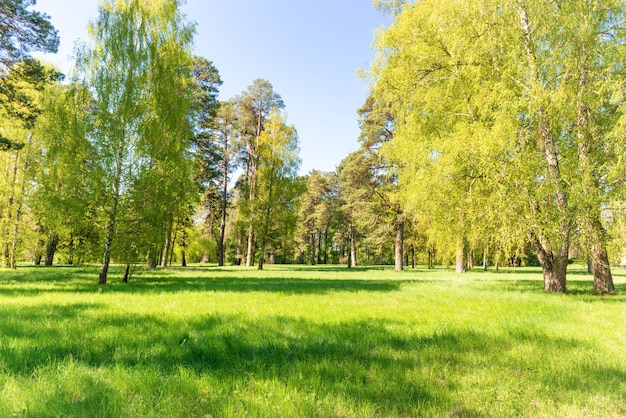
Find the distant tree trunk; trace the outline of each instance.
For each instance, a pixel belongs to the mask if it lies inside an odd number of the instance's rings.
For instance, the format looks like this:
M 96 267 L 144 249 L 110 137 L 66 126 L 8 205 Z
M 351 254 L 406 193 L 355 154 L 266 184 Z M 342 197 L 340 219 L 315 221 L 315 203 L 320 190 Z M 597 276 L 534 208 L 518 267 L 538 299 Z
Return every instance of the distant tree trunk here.
M 242 250 L 242 245 L 243 247 L 242 238 L 242 230 L 239 228 L 237 228 L 236 239 L 237 237 L 236 248 L 235 265 L 240 266 L 242 263 L 242 257 L 243 259 Z
M 183 248 L 182 247 L 181 253 L 182 263 L 182 267 L 186 267 L 187 265 L 185 253 L 185 249 Z
M 322 234 L 321 230 L 318 230 L 316 231 L 317 235 L 317 264 L 321 264 L 322 262 L 321 254 L 322 252 Z
M 41 265 L 41 262 L 43 257 L 43 253 L 41 249 L 42 245 L 43 245 L 42 240 L 39 234 L 38 235 L 35 242 L 35 247 L 34 252 L 33 263 L 36 267 L 37 266 Z
M 431 246 L 429 246 L 427 250 L 428 262 L 428 268 L 430 269 L 434 269 L 435 265 L 435 259 L 434 261 L 435 255 L 435 249 Z
M 354 230 L 351 226 L 350 231 L 350 266 L 352 267 L 356 267 L 357 265 L 357 261 L 356 246 Z
M 316 263 L 316 256 L 315 251 L 316 253 L 316 249 L 315 242 L 316 244 L 315 234 L 311 233 L 309 237 L 310 239 L 309 247 L 310 247 L 309 255 L 310 265 L 315 265 Z
M 466 271 L 465 266 L 464 254 L 465 250 L 463 239 L 462 240 L 461 238 L 457 244 L 456 253 L 456 272 L 459 273 L 463 273 Z
M 411 263 L 412 269 L 415 269 L 416 267 L 416 250 L 415 245 L 412 245 L 411 248 Z
M 399 271 L 403 270 L 403 243 L 404 223 L 403 219 L 396 222 L 396 227 L 395 250 L 395 270 Z
M 587 260 L 587 273 L 591 274 L 595 273 L 594 272 L 593 262 L 591 257 L 588 257 Z
M 59 238 L 58 234 L 51 234 L 48 238 L 46 245 L 46 249 L 44 265 L 47 266 L 52 266 L 54 257 L 57 247 Z
M 473 249 L 470 248 L 467 253 L 467 270 L 470 271 L 473 269 L 474 265 L 473 254 L 474 254 Z
M 174 257 L 174 250 L 177 237 L 177 234 L 178 230 L 176 227 L 174 230 L 173 237 L 171 241 L 170 247 L 169 262 L 169 266 L 172 266 Z
M 246 267 L 250 267 L 253 266 L 254 262 L 254 234 L 253 227 L 254 226 L 250 225 L 248 231 L 248 243 L 246 261 Z
M 324 249 L 323 262 L 324 264 L 328 264 L 328 259 L 329 247 L 328 242 L 329 244 L 328 229 L 328 225 L 326 225 L 324 233 Z
M 172 235 L 173 221 L 169 220 L 168 223 L 164 240 L 163 249 L 161 257 L 161 267 L 166 267 L 167 265 L 169 254 L 171 243 Z
M 131 267 L 130 263 L 127 263 L 125 269 L 123 280 L 124 283 L 128 283 L 129 282 L 130 274 L 130 267 Z
M 486 247 L 483 250 L 483 269 L 484 271 L 488 271 L 488 251 Z
M 67 264 L 72 265 L 74 264 L 74 260 L 75 244 L 73 235 L 70 235 L 70 240 L 68 246 L 68 253 Z
M 222 177 L 222 186 L 221 207 L 220 232 L 217 244 L 218 258 L 218 266 L 224 266 L 225 262 L 225 250 L 224 245 L 227 214 L 228 192 L 228 172 L 229 168 L 228 147 L 228 135 L 224 134 L 223 137 L 224 140 L 223 145 L 224 159 L 222 162 L 223 166 Z

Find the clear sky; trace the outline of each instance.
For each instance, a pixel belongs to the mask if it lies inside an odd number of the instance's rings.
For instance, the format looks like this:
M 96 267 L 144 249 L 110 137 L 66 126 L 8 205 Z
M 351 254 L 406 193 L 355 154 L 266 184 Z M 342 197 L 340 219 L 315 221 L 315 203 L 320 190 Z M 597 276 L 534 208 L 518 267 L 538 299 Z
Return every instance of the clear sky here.
M 348 153 L 357 149 L 359 132 L 356 111 L 364 102 L 366 95 L 366 82 L 358 78 L 357 71 L 367 67 L 375 55 L 371 47 L 375 30 L 381 28 L 386 18 L 373 8 L 370 0 L 188 0 L 182 9 L 189 20 L 197 23 L 194 53 L 213 61 L 220 73 L 223 83 L 220 94 L 220 100 L 226 100 L 242 92 L 258 77 L 268 80 L 285 101 L 288 123 L 295 125 L 299 134 L 302 163 L 300 171 L 303 175 L 313 169 L 331 172 Z M 37 0 L 36 9 L 49 15 L 61 38 L 61 44 L 58 55 L 43 57 L 66 73 L 71 65 L 74 42 L 78 39 L 87 40 L 87 23 L 97 15 L 98 0 Z

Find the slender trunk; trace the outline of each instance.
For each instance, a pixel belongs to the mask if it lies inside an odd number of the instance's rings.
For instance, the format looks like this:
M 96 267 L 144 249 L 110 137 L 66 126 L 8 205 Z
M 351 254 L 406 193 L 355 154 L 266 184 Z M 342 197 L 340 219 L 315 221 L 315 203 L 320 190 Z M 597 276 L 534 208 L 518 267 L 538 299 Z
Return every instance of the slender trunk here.
M 173 262 L 174 254 L 174 250 L 177 237 L 178 229 L 179 228 L 175 228 L 174 230 L 173 237 L 171 241 L 169 259 L 169 266 L 172 266 Z
M 483 250 L 483 269 L 484 271 L 488 271 L 488 251 L 486 246 Z
M 187 267 L 187 265 L 185 251 L 184 246 L 181 251 L 181 255 L 182 261 L 181 260 L 182 266 L 183 267 Z
M 473 249 L 470 248 L 467 253 L 467 270 L 470 271 L 473 269 L 474 265 L 474 259 L 473 255 L 474 255 Z
M 59 238 L 58 234 L 50 234 L 46 243 L 44 266 L 52 266 L 54 257 L 57 247 Z
M 317 235 L 317 264 L 321 264 L 321 257 L 322 239 L 322 235 L 321 230 L 318 230 L 316 231 Z
M 310 245 L 309 243 L 310 248 L 309 255 L 310 265 L 315 265 L 316 263 L 316 256 L 315 251 L 316 253 L 315 241 L 316 243 L 315 234 L 311 233 L 309 237 Z
M 416 252 L 415 245 L 412 245 L 411 248 L 411 265 L 412 269 L 415 269 L 416 267 Z
M 130 267 L 131 267 L 130 263 L 127 263 L 125 269 L 123 280 L 124 283 L 128 283 L 129 282 L 130 274 Z
M 323 260 L 323 264 L 328 264 L 328 225 L 326 225 L 324 232 L 324 247 Z
M 41 265 L 42 257 L 43 259 L 43 254 L 41 248 L 42 245 L 41 232 L 39 232 L 36 239 L 34 253 L 33 263 L 36 267 L 37 266 Z
M 456 272 L 459 273 L 465 273 L 466 270 L 465 265 L 464 255 L 465 249 L 464 240 L 462 239 L 461 238 L 457 244 L 456 253 Z
M 352 227 L 350 229 L 350 266 L 356 268 L 357 264 L 356 243 L 354 231 Z
M 254 234 L 253 227 L 254 226 L 250 225 L 248 231 L 248 241 L 247 248 L 246 263 L 246 267 L 250 267 L 253 266 L 254 262 Z
M 117 210 L 119 195 L 116 190 L 114 194 L 112 205 L 109 215 L 107 226 L 105 242 L 105 247 L 101 269 L 99 276 L 98 284 L 106 284 L 111 254 L 112 244 L 117 214 Z
M 243 259 L 242 250 L 242 245 L 243 247 L 242 238 L 242 230 L 239 228 L 237 228 L 237 232 L 236 237 L 237 239 L 236 248 L 235 265 L 240 266 L 242 263 L 242 257 Z
M 228 164 L 227 159 L 224 163 L 224 169 L 222 183 L 221 217 L 220 224 L 220 232 L 217 244 L 218 258 L 218 266 L 224 266 L 225 262 L 225 253 L 224 244 L 225 238 L 226 220 L 227 210 L 228 188 Z
M 168 259 L 171 243 L 172 233 L 173 221 L 169 219 L 166 229 L 166 235 L 165 233 L 163 248 L 161 258 L 161 267 L 166 267 Z
M 404 224 L 403 220 L 399 219 L 396 223 L 396 227 L 395 250 L 395 270 L 399 271 L 403 270 L 403 244 Z M 401 215 L 399 213 L 399 218 Z

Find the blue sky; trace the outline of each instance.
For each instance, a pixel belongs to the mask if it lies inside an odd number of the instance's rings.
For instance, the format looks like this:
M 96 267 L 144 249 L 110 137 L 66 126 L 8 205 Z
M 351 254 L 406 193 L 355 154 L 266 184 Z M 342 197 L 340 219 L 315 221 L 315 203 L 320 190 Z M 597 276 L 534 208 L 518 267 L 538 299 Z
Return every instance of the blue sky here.
M 183 9 L 189 20 L 197 23 L 194 53 L 215 62 L 224 83 L 221 88 L 220 99 L 225 100 L 239 94 L 257 78 L 267 79 L 285 101 L 289 124 L 294 124 L 299 134 L 302 163 L 300 171 L 303 175 L 313 169 L 331 172 L 348 153 L 357 149 L 359 133 L 356 110 L 365 102 L 367 82 L 359 79 L 357 73 L 360 68 L 367 68 L 374 56 L 371 46 L 375 30 L 381 28 L 386 18 L 373 8 L 370 0 L 188 0 Z M 38 0 L 35 8 L 48 14 L 62 39 L 58 55 L 43 57 L 66 72 L 70 68 L 74 41 L 87 38 L 86 24 L 97 14 L 98 0 Z

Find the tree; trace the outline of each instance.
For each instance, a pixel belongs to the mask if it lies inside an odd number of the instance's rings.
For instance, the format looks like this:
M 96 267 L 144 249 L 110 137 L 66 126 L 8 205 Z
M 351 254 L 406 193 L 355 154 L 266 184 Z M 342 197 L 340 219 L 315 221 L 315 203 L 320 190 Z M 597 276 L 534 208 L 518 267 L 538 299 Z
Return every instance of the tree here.
M 218 265 L 223 266 L 225 262 L 225 247 L 224 247 L 226 228 L 226 223 L 229 195 L 228 187 L 231 175 L 236 165 L 234 157 L 237 124 L 238 122 L 235 107 L 233 101 L 228 101 L 220 104 L 213 126 L 213 137 L 219 151 L 219 157 L 218 168 L 220 172 L 219 181 L 220 213 L 220 218 L 219 235 L 217 241 Z
M 28 203 L 33 191 L 32 173 L 41 152 L 40 138 L 35 133 L 35 124 L 42 109 L 42 96 L 46 87 L 58 82 L 60 75 L 54 68 L 45 66 L 35 60 L 29 59 L 14 65 L 0 80 L 0 101 L 6 105 L 0 108 L 0 134 L 14 139 L 6 143 L 0 161 L 4 162 L 0 196 L 0 220 L 2 220 L 2 238 L 4 261 L 6 267 L 15 268 L 18 245 L 21 241 L 20 232 L 24 218 L 30 208 Z
M 373 91 L 377 98 L 393 104 L 394 136 L 388 152 L 400 168 L 399 177 L 403 199 L 413 212 L 427 216 L 433 224 L 458 229 L 457 248 L 464 246 L 476 230 L 484 230 L 494 240 L 514 251 L 529 242 L 534 248 L 543 268 L 545 291 L 564 292 L 570 240 L 579 231 L 588 236 L 596 249 L 602 248 L 606 239 L 600 210 L 616 185 L 606 183 L 624 153 L 619 120 L 624 110 L 622 104 L 623 90 L 617 80 L 623 80 L 624 4 L 618 1 L 591 3 L 585 1 L 559 2 L 540 0 L 448 2 L 424 1 L 404 6 L 396 16 L 393 25 L 378 38 L 379 56 L 372 73 L 375 79 Z M 596 250 L 598 260 L 607 260 L 601 250 Z M 578 227 L 582 219 L 587 227 Z
M 242 157 L 244 167 L 243 180 L 240 184 L 246 189 L 248 204 L 253 204 L 256 197 L 257 175 L 259 157 L 258 142 L 270 114 L 274 111 L 284 109 L 284 104 L 279 94 L 273 91 L 273 87 L 268 81 L 261 79 L 256 79 L 241 95 L 235 98 L 236 106 L 238 113 L 240 136 L 245 145 L 245 151 Z M 253 263 L 254 255 L 254 228 L 251 223 L 248 227 L 248 238 L 246 262 L 246 266 L 250 267 Z
M 83 82 L 89 89 L 94 99 L 93 118 L 96 126 L 90 138 L 95 149 L 96 161 L 103 173 L 104 193 L 107 197 L 104 211 L 106 219 L 104 251 L 99 283 L 106 283 L 118 218 L 122 214 L 129 214 L 124 210 L 127 204 L 139 211 L 138 217 L 155 236 L 163 236 L 166 222 L 176 208 L 188 205 L 186 198 L 191 174 L 189 113 L 191 105 L 190 77 L 192 65 L 190 50 L 194 31 L 179 12 L 179 0 L 155 0 L 148 2 L 136 0 L 107 0 L 100 5 L 98 19 L 90 26 L 91 46 L 79 52 L 77 67 Z
M 223 148 L 224 144 L 217 137 L 218 132 L 215 128 L 216 118 L 220 103 L 217 99 L 219 87 L 222 83 L 217 69 L 211 61 L 201 57 L 194 57 L 192 75 L 194 83 L 194 97 L 192 109 L 192 122 L 194 133 L 193 147 L 195 162 L 195 178 L 200 190 L 204 195 L 205 208 L 212 216 L 212 198 L 217 198 L 218 190 L 222 190 L 224 171 L 221 166 L 227 157 Z M 163 249 L 165 254 L 171 241 L 171 230 L 166 239 L 166 244 Z M 223 243 L 221 249 L 222 256 L 218 256 L 223 266 Z M 227 145 L 230 145 L 230 136 L 227 141 Z M 226 194 L 223 199 L 227 199 Z M 228 170 L 232 169 L 229 165 Z
M 93 160 L 95 149 L 88 139 L 92 128 L 89 112 L 84 111 L 94 105 L 89 91 L 79 84 L 53 86 L 47 90 L 41 113 L 36 125 L 36 135 L 41 138 L 40 161 L 34 173 L 34 179 L 37 185 L 31 205 L 36 215 L 38 234 L 45 237 L 46 249 L 45 259 L 47 265 L 51 265 L 59 243 L 66 241 L 68 249 L 68 264 L 73 263 L 75 254 L 80 258 L 87 256 L 91 258 L 99 237 L 94 226 L 98 218 L 96 209 L 99 201 L 97 193 L 100 188 L 99 180 L 102 176 Z M 36 264 L 40 259 L 41 255 L 35 255 Z
M 298 154 L 298 138 L 295 128 L 285 124 L 285 116 L 274 110 L 269 116 L 267 123 L 259 136 L 257 144 L 258 158 L 258 167 L 255 199 L 252 206 L 253 225 L 257 231 L 257 238 L 259 243 L 258 254 L 258 270 L 263 269 L 267 252 L 280 235 L 287 235 L 284 226 L 291 225 L 291 231 L 295 230 L 295 223 L 297 211 L 295 205 L 296 199 L 300 193 L 296 180 L 300 160 Z
M 30 52 L 36 51 L 56 53 L 59 43 L 58 35 L 47 15 L 28 8 L 36 4 L 36 0 L 3 0 L 0 4 L 0 70 L 6 71 L 16 63 L 25 60 Z

